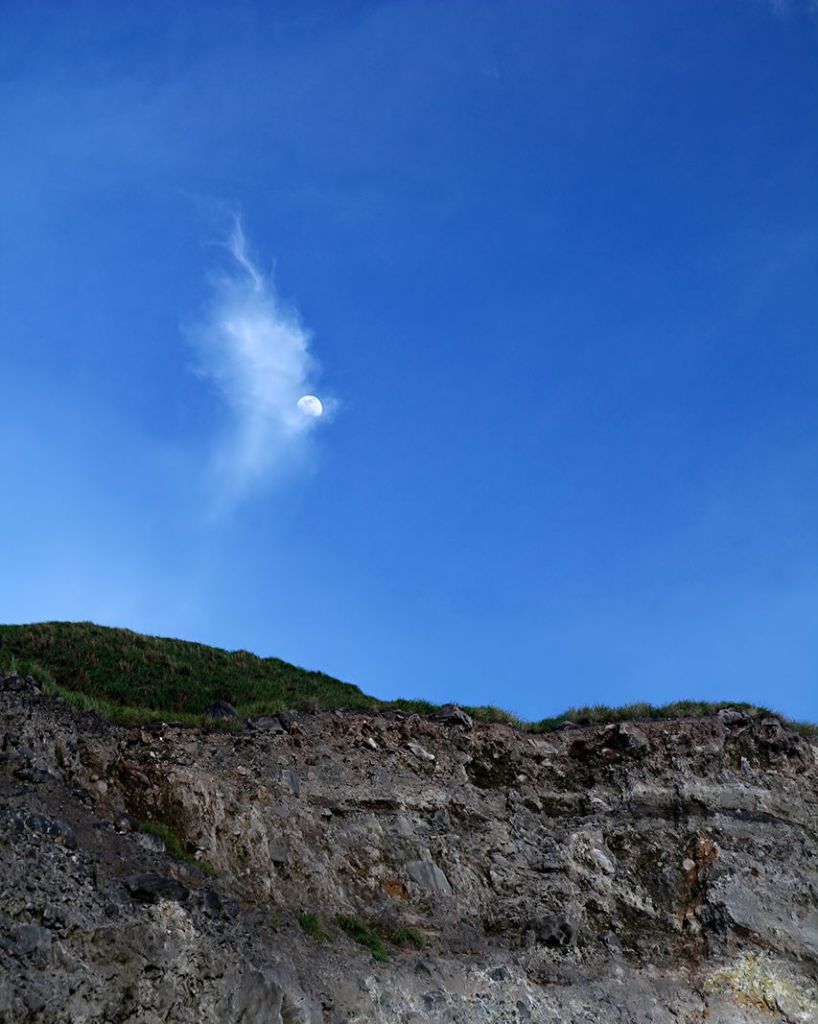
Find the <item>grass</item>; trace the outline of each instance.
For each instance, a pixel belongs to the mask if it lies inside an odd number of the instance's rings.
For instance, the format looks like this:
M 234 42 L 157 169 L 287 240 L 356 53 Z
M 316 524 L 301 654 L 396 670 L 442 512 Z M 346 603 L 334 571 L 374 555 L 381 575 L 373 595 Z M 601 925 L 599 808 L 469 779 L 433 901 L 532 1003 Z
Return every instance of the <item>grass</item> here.
M 298 918 L 298 922 L 304 932 L 311 937 L 319 941 L 325 941 L 328 936 L 321 920 L 317 915 L 310 913 L 302 913 Z
M 356 918 L 347 916 L 340 916 L 336 918 L 337 925 L 352 939 L 369 950 L 375 960 L 384 962 L 389 960 L 389 956 L 382 940 L 376 932 Z
M 126 629 L 103 627 L 87 622 L 49 622 L 25 625 L 0 625 L 0 669 L 38 678 L 50 693 L 57 695 L 79 711 L 92 712 L 124 726 L 166 722 L 228 730 L 242 727 L 241 719 L 291 709 L 398 710 L 406 713 L 433 714 L 440 706 L 424 700 L 382 701 L 364 693 L 355 685 L 272 658 L 261 658 L 244 650 L 228 651 L 187 641 L 142 635 Z M 768 709 L 735 702 L 682 701 L 662 706 L 643 703 L 614 708 L 602 705 L 571 709 L 558 716 L 527 723 L 496 706 L 464 707 L 475 720 L 500 722 L 535 733 L 546 733 L 572 722 L 579 725 L 711 715 L 728 706 L 761 716 L 774 715 L 806 736 L 818 735 L 818 726 L 790 721 Z M 214 700 L 226 700 L 236 708 L 240 720 L 213 720 L 201 714 Z
M 172 829 L 161 823 L 151 820 L 142 820 L 139 825 L 142 832 L 150 833 L 162 839 L 168 853 L 198 868 L 205 874 L 211 877 L 218 877 L 218 871 L 205 861 L 197 859 L 185 850 L 180 841 Z
M 721 710 L 730 708 L 742 711 L 755 718 L 775 717 L 787 726 L 805 735 L 818 735 L 818 724 L 792 721 L 785 716 L 768 708 L 743 702 L 727 701 L 715 702 L 693 701 L 679 701 L 659 706 L 646 703 L 638 703 L 616 707 L 599 705 L 570 709 L 561 715 L 523 726 L 529 731 L 536 733 L 547 733 L 561 727 L 567 722 L 581 725 L 608 724 L 627 721 L 676 719 L 690 717 L 704 717 L 714 715 Z
M 18 664 L 35 663 L 47 670 L 56 685 L 107 705 L 149 710 L 175 716 L 200 713 L 215 700 L 225 700 L 249 713 L 272 713 L 288 708 L 369 708 L 379 703 L 351 684 L 344 683 L 322 673 L 305 670 L 276 658 L 261 658 L 244 651 L 229 651 L 179 640 L 146 636 L 123 629 L 102 627 L 91 623 L 52 622 L 27 625 L 0 625 L 0 652 L 6 660 L 16 659 Z
M 354 941 L 368 950 L 376 961 L 387 962 L 390 958 L 384 940 L 376 931 L 354 916 L 339 915 L 335 919 L 336 926 Z M 304 912 L 298 918 L 298 923 L 304 932 L 317 941 L 327 941 L 330 937 L 320 917 L 313 913 Z M 424 945 L 423 935 L 418 929 L 410 926 L 406 926 L 396 929 L 391 940 L 394 945 L 404 947 L 410 945 L 417 949 L 422 949 Z M 271 925 L 277 930 L 282 924 L 282 918 L 274 912 L 270 914 Z
M 425 941 L 422 933 L 417 928 L 410 926 L 401 926 L 393 934 L 392 941 L 395 945 L 403 947 L 410 945 L 419 950 L 424 947 Z

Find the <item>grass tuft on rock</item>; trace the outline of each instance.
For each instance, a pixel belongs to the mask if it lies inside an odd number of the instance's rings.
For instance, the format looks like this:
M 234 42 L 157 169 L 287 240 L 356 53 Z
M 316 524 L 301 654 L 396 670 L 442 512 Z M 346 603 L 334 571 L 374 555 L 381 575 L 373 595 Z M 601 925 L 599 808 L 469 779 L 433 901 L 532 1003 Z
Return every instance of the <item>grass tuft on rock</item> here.
M 419 950 L 423 948 L 425 944 L 424 937 L 420 930 L 412 926 L 401 926 L 392 934 L 392 943 L 398 946 L 405 947 L 410 945 Z
M 197 868 L 210 877 L 218 877 L 219 873 L 215 868 L 206 861 L 197 859 L 184 848 L 178 837 L 170 827 L 162 823 L 149 819 L 140 821 L 140 828 L 142 832 L 153 834 L 163 840 L 167 852 L 173 856 Z
M 389 961 L 389 955 L 380 936 L 373 930 L 356 918 L 342 915 L 336 918 L 336 923 L 350 938 L 370 951 L 374 959 L 382 962 Z
M 317 915 L 310 913 L 302 913 L 298 918 L 298 922 L 303 931 L 312 938 L 319 941 L 325 941 L 328 936 L 321 920 Z

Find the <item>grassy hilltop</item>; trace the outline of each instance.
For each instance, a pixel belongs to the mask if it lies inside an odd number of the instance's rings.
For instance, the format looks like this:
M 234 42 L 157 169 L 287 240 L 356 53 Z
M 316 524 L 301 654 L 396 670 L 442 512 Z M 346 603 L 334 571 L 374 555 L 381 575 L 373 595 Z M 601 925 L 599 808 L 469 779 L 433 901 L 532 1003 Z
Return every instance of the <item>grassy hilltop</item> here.
M 359 688 L 319 672 L 303 669 L 276 658 L 261 658 L 244 650 L 230 651 L 186 641 L 142 635 L 125 629 L 98 626 L 92 623 L 50 622 L 27 625 L 0 625 L 0 668 L 13 667 L 42 678 L 74 702 L 122 718 L 126 709 L 152 712 L 148 717 L 181 718 L 198 715 L 215 700 L 225 700 L 234 705 L 241 716 L 276 712 L 286 708 L 311 709 L 357 708 L 374 710 L 387 704 L 364 694 Z M 421 705 L 418 710 L 433 710 L 433 705 L 422 702 L 398 702 Z
M 276 658 L 261 658 L 243 650 L 229 651 L 192 642 L 144 635 L 125 629 L 99 626 L 88 622 L 49 622 L 23 625 L 0 625 L 0 670 L 14 670 L 37 677 L 52 691 L 82 710 L 92 710 L 124 724 L 160 720 L 200 724 L 202 711 L 215 700 L 225 700 L 234 705 L 241 717 L 275 713 L 286 708 L 305 710 L 333 709 L 386 710 L 433 713 L 439 706 L 423 700 L 383 701 L 364 693 L 356 686 L 333 678 L 321 672 L 306 670 Z M 535 723 L 525 723 L 496 707 L 466 708 L 475 718 L 506 722 L 537 732 L 549 731 L 568 721 L 582 723 L 711 714 L 723 707 L 736 707 L 755 713 L 771 714 L 770 710 L 733 702 L 712 703 L 684 701 L 660 707 L 642 703 L 620 708 L 599 707 L 575 709 Z M 805 731 L 815 731 L 813 726 L 800 726 Z

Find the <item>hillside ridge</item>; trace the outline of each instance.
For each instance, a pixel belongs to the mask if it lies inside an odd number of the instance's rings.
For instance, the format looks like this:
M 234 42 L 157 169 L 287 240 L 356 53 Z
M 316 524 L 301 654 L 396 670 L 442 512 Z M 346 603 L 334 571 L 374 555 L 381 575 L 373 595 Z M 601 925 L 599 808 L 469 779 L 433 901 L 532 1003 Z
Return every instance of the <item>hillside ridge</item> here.
M 382 700 L 363 692 L 357 685 L 336 679 L 323 672 L 305 669 L 274 657 L 263 658 L 244 650 L 230 651 L 186 640 L 145 635 L 123 628 L 102 626 L 89 622 L 43 622 L 19 625 L 0 625 L 0 669 L 32 675 L 80 710 L 94 710 L 109 719 L 127 724 L 171 719 L 193 725 L 203 724 L 202 713 L 216 701 L 226 701 L 235 708 L 239 720 L 278 713 L 283 710 L 325 710 L 396 711 L 425 714 L 440 712 L 441 705 L 422 699 Z M 549 732 L 570 721 L 578 724 L 709 715 L 730 707 L 760 717 L 774 717 L 806 734 L 818 733 L 818 728 L 806 723 L 793 722 L 773 710 L 743 702 L 680 700 L 660 707 L 643 702 L 622 707 L 601 706 L 574 708 L 536 722 L 526 722 L 496 706 L 463 706 L 473 719 L 502 722 L 530 732 Z

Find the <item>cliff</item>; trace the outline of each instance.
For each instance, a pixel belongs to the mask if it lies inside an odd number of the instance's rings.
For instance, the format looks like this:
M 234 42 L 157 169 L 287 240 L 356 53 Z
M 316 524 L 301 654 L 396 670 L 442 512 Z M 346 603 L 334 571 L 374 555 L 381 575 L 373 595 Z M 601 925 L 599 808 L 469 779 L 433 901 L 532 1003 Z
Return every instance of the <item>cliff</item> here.
M 499 1022 L 642 1024 L 814 1024 L 818 1019 L 818 747 L 776 719 L 728 709 L 710 717 L 562 728 L 544 738 L 456 714 L 425 716 L 398 711 L 302 712 L 252 720 L 234 731 L 166 725 L 123 727 L 75 710 L 30 679 L 6 673 L 0 686 L 0 1022 L 241 1022 L 245 1024 L 390 1024 Z

